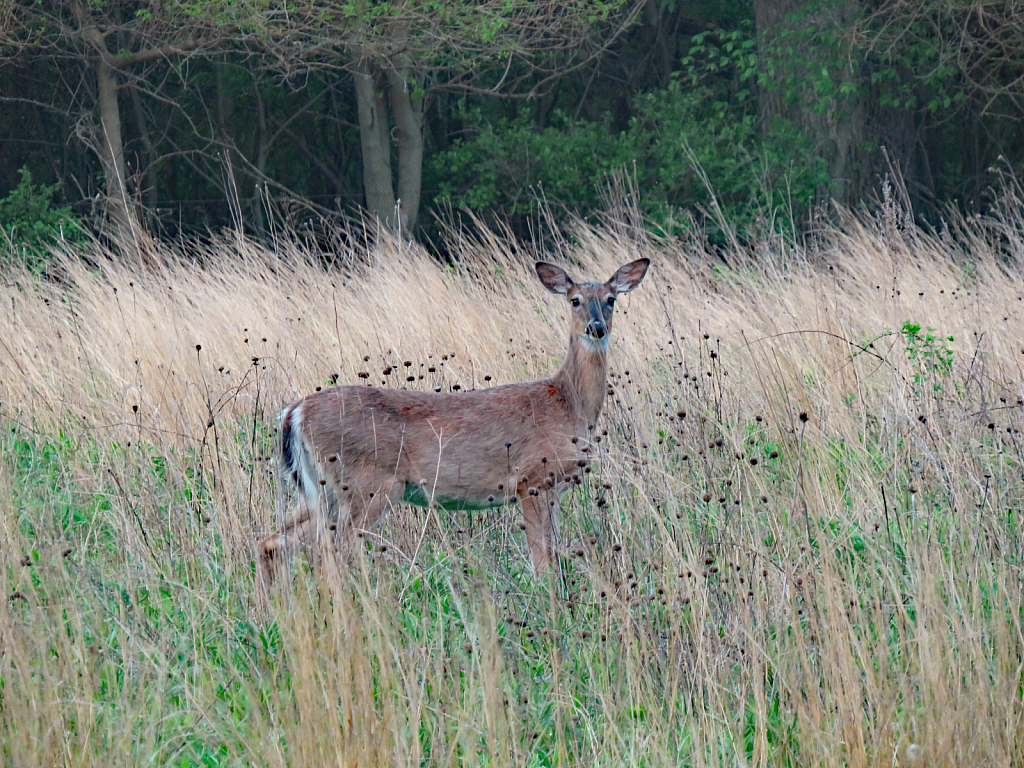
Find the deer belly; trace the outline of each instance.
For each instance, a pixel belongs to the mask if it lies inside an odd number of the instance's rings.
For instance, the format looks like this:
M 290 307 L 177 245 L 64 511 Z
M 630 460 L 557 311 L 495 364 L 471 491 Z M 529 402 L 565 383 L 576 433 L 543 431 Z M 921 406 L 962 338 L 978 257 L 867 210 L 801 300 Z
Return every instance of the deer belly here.
M 406 483 L 402 501 L 419 506 L 428 506 L 432 503 L 437 506 L 449 510 L 480 510 L 498 506 L 506 502 L 506 495 L 504 491 L 496 490 L 492 493 L 467 492 L 454 494 L 433 489 L 428 485 Z

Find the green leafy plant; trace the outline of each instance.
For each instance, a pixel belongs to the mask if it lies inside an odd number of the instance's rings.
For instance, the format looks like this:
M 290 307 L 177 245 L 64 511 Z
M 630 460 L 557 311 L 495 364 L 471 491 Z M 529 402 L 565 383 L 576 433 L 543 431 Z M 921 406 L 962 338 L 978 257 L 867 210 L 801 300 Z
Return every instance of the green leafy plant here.
M 6 244 L 14 256 L 33 266 L 37 266 L 48 258 L 48 245 L 60 241 L 78 242 L 84 239 L 84 229 L 69 207 L 53 207 L 53 197 L 60 184 L 44 185 L 33 184 L 29 169 L 24 167 L 19 170 L 21 181 L 5 198 L 0 199 L 0 228 L 4 232 L 0 242 Z
M 903 323 L 901 332 L 904 339 L 904 351 L 909 362 L 918 364 L 912 378 L 917 386 L 931 380 L 933 391 L 937 393 L 942 391 L 942 380 L 952 372 L 954 353 L 945 343 L 955 341 L 953 336 L 939 336 L 934 328 L 929 327 L 922 331 L 921 325 L 907 321 Z

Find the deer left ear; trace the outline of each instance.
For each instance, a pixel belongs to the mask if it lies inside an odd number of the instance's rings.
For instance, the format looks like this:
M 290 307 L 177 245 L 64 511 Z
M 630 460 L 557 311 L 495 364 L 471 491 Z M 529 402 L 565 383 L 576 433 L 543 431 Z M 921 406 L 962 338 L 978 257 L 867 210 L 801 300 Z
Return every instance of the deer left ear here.
M 622 293 L 629 292 L 636 288 L 646 274 L 651 261 L 646 258 L 642 258 L 620 267 L 612 277 L 607 281 L 607 285 L 614 289 L 617 293 Z

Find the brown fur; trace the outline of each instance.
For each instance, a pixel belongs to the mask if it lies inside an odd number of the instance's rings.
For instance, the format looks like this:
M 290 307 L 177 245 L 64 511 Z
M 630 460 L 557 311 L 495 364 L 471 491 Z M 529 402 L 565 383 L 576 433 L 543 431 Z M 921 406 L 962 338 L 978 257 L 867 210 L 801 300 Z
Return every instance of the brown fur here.
M 483 508 L 521 500 L 532 564 L 539 573 L 551 567 L 557 533 L 557 500 L 561 487 L 589 462 L 590 440 L 605 397 L 607 344 L 615 295 L 634 289 L 646 272 L 649 261 L 644 258 L 621 267 L 607 283 L 576 284 L 558 267 L 538 262 L 537 274 L 548 289 L 566 295 L 574 315 L 567 359 L 553 378 L 461 393 L 432 393 L 353 386 L 334 387 L 303 398 L 286 409 L 282 417 L 281 465 L 298 486 L 298 507 L 280 530 L 262 541 L 259 551 L 267 577 L 272 579 L 274 561 L 318 536 L 322 524 L 335 529 L 334 540 L 344 555 L 351 549 L 357 531 L 373 528 L 386 508 L 402 501 L 452 508 Z

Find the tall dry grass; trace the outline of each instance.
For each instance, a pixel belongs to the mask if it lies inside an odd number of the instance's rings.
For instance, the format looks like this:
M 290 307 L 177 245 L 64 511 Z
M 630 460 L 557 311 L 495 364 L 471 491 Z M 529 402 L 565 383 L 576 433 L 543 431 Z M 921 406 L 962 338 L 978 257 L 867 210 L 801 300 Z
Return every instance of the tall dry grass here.
M 935 234 L 922 231 L 892 203 L 799 244 L 771 238 L 746 251 L 650 237 L 612 216 L 601 226 L 580 225 L 542 248 L 501 234 L 451 235 L 460 262 L 442 267 L 417 246 L 387 241 L 332 254 L 331 265 L 292 240 L 265 247 L 239 237 L 178 250 L 155 246 L 146 268 L 118 261 L 99 249 L 62 255 L 47 279 L 11 271 L 0 295 L 0 751 L 8 765 L 512 765 L 1022 765 L 1022 758 L 1021 407 L 1024 349 L 1024 207 L 1011 199 L 991 217 L 959 221 Z M 552 373 L 567 346 L 567 312 L 531 273 L 534 259 L 558 260 L 577 276 L 602 279 L 641 254 L 654 262 L 645 283 L 619 302 L 612 345 L 612 384 L 595 473 L 566 494 L 563 575 L 555 584 L 532 578 L 515 507 L 475 515 L 395 508 L 352 563 L 311 568 L 303 556 L 266 608 L 256 601 L 253 545 L 290 503 L 270 472 L 275 414 L 290 400 L 335 380 L 423 388 L 478 388 Z

